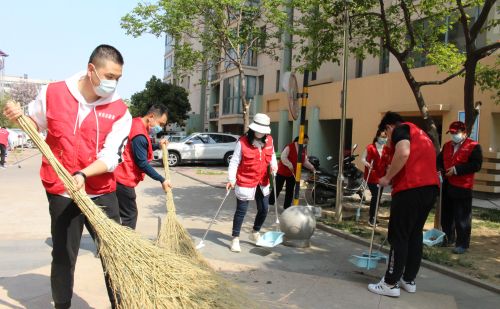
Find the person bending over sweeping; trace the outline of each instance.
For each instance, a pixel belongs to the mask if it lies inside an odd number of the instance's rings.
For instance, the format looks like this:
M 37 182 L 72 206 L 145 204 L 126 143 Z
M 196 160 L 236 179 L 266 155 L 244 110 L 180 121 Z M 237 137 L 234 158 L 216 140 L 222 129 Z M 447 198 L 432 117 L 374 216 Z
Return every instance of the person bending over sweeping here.
M 392 197 L 388 230 L 388 240 L 391 244 L 387 271 L 379 283 L 368 285 L 368 290 L 377 294 L 395 297 L 400 296 L 400 286 L 408 292 L 412 293 L 416 292 L 415 279 L 419 270 L 422 256 L 423 237 L 422 230 L 428 215 L 436 200 L 439 189 L 439 180 L 436 165 L 436 153 L 432 142 L 425 132 L 412 123 L 403 121 L 402 117 L 397 113 L 387 112 L 379 124 L 379 130 L 386 131 L 389 141 L 390 152 L 393 158 L 385 175 L 379 181 L 379 186 L 386 187 L 392 182 Z
M 167 180 L 155 171 L 149 163 L 153 158 L 153 150 L 159 148 L 159 145 L 167 144 L 166 140 L 162 139 L 159 144 L 153 145 L 149 136 L 150 131 L 154 134 L 161 132 L 162 128 L 167 122 L 167 109 L 161 105 L 152 105 L 144 117 L 137 117 L 132 120 L 132 125 L 127 145 L 123 154 L 123 161 L 115 170 L 115 174 L 117 185 L 116 194 L 118 199 L 122 226 L 123 225 L 135 230 L 137 221 L 138 214 L 135 189 L 139 182 L 143 181 L 145 174 L 161 183 L 162 188 L 166 192 L 171 185 L 169 180 Z
M 250 239 L 257 243 L 260 237 L 260 230 L 266 218 L 268 211 L 268 202 L 270 190 L 268 170 L 268 166 L 271 165 L 271 170 L 274 175 L 278 168 L 274 149 L 273 140 L 270 134 L 270 119 L 266 114 L 259 113 L 254 116 L 253 122 L 249 126 L 248 132 L 240 138 L 236 145 L 235 149 L 228 168 L 228 182 L 226 186 L 227 190 L 234 188 L 237 199 L 236 210 L 234 215 L 232 231 L 233 240 L 230 249 L 234 252 L 241 252 L 239 241 L 241 227 L 248 207 L 249 201 L 255 199 L 257 207 L 257 214 L 254 222 L 253 229 Z
M 108 45 L 100 45 L 91 54 L 86 70 L 78 73 L 66 80 L 52 83 L 42 88 L 37 99 L 29 104 L 29 116 L 40 132 L 47 130 L 46 142 L 62 165 L 73 175 L 75 184 L 78 189 L 85 188 L 86 193 L 92 198 L 95 204 L 100 205 L 109 218 L 119 223 L 120 218 L 117 198 L 115 193 L 116 183 L 113 172 L 121 160 L 121 155 L 131 127 L 132 119 L 127 107 L 116 91 L 117 82 L 122 75 L 123 57 L 117 49 Z M 56 308 L 70 308 L 73 292 L 74 274 L 84 223 L 93 237 L 95 233 L 80 209 L 71 198 L 63 184 L 45 157 L 43 157 L 40 176 L 48 198 L 51 221 L 52 250 L 51 279 L 52 295 Z M 12 122 L 22 115 L 22 110 L 18 104 L 11 101 L 5 106 L 4 113 Z M 114 309 L 120 300 L 114 298 L 109 277 L 105 272 L 105 278 L 109 299 Z
M 298 143 L 299 137 L 296 137 L 293 142 L 286 146 L 281 153 L 281 158 L 278 164 L 278 169 L 276 177 L 276 197 L 278 197 L 282 189 L 284 184 L 286 184 L 285 191 L 284 210 L 291 206 L 296 182 L 294 173 L 296 169 L 298 158 Z M 302 165 L 314 174 L 316 172 L 314 166 L 309 161 L 307 155 L 307 146 L 309 138 L 305 133 L 304 136 L 304 147 L 302 153 Z M 269 204 L 274 206 L 275 202 L 274 194 L 271 194 L 269 200 Z

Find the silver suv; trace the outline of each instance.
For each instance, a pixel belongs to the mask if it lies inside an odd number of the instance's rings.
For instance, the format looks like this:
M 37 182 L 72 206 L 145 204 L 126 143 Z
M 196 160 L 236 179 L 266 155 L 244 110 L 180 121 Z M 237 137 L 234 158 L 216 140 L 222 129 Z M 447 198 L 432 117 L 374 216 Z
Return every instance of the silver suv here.
M 228 165 L 237 142 L 240 136 L 221 133 L 194 133 L 176 142 L 170 142 L 168 146 L 169 156 L 168 161 L 170 166 L 176 166 L 183 162 L 222 162 Z M 154 160 L 162 160 L 162 154 L 161 150 L 156 150 L 154 153 Z

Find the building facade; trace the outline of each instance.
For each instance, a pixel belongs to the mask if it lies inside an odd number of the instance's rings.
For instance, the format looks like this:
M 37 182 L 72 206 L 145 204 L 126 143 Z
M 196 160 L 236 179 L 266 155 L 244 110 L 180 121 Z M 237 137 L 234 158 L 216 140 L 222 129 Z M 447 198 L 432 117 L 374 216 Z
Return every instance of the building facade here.
M 381 57 L 369 57 L 363 60 L 351 58 L 348 65 L 347 117 L 345 143 L 347 150 L 354 144 L 358 144 L 359 154 L 371 142 L 376 132 L 378 123 L 385 112 L 392 111 L 401 113 L 406 119 L 420 125 L 424 125 L 418 107 L 396 59 L 387 53 L 382 53 Z M 308 153 L 319 157 L 324 168 L 331 165 L 326 157 L 338 158 L 340 137 L 342 70 L 338 64 L 324 63 L 318 71 L 310 73 L 309 103 L 306 114 L 306 131 L 309 136 Z M 243 133 L 243 124 L 238 74 L 236 70 L 228 70 L 223 73 L 207 72 L 209 84 L 202 85 L 198 82 L 202 76 L 201 72 L 196 72 L 181 84 L 189 91 L 193 112 L 191 126 L 199 130 L 239 134 Z M 283 64 L 272 60 L 265 55 L 253 55 L 247 62 L 245 67 L 248 92 L 247 98 L 251 100 L 250 117 L 257 112 L 263 112 L 270 116 L 272 133 L 277 151 L 281 151 L 298 133 L 298 121 L 294 121 L 290 115 L 287 93 L 282 91 Z M 481 102 L 480 114 L 475 133 L 477 139 L 482 146 L 485 160 L 482 169 L 476 176 L 475 191 L 500 194 L 500 106 L 495 104 L 491 92 L 482 92 L 476 88 L 475 100 Z M 443 85 L 437 86 L 427 86 L 422 89 L 425 101 L 436 124 L 442 144 L 450 139 L 445 133 L 450 123 L 463 118 L 463 78 L 456 78 Z M 436 66 L 429 66 L 421 59 L 416 59 L 418 68 L 412 69 L 417 80 L 438 80 L 447 76 L 438 73 Z M 497 27 L 481 35 L 478 44 L 499 41 L 500 34 Z M 455 42 L 459 47 L 463 39 L 459 31 L 450 31 L 444 38 L 449 42 Z M 483 61 L 493 63 L 498 55 L 493 55 Z M 498 18 L 498 12 L 492 10 L 490 18 Z M 297 74 L 298 84 L 302 85 L 303 77 Z

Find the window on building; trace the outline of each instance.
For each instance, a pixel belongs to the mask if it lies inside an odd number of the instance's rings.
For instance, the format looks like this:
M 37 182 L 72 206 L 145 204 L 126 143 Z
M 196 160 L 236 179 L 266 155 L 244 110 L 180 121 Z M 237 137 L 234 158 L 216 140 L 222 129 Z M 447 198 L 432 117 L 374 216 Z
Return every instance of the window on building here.
M 242 112 L 241 95 L 241 85 L 239 75 L 237 75 L 232 77 L 226 78 L 223 83 L 223 102 L 222 113 L 223 115 L 234 114 L 239 114 Z M 247 100 L 251 99 L 255 96 L 256 92 L 256 76 L 246 76 L 246 86 L 247 84 L 246 98 Z
M 263 95 L 264 89 L 264 75 L 260 75 L 258 78 L 258 90 L 257 94 L 259 95 Z
M 171 35 L 167 34 L 165 38 L 165 53 L 168 53 L 172 51 L 173 47 L 173 37 Z
M 383 74 L 389 72 L 389 50 L 381 46 L 381 49 L 379 61 L 379 74 Z
M 355 78 L 359 78 L 362 77 L 363 73 L 363 59 L 357 58 L 356 61 L 355 74 Z
M 173 62 L 172 55 L 166 57 L 164 61 L 164 76 L 170 76 L 172 72 Z
M 311 71 L 311 81 L 315 81 L 317 78 L 317 71 L 313 71 L 312 73 Z
M 281 87 L 280 86 L 280 70 L 277 70 L 276 73 L 276 92 L 279 92 Z
M 257 52 L 254 51 L 256 50 L 250 49 L 247 53 L 243 62 L 244 65 L 249 66 L 256 67 L 257 65 Z

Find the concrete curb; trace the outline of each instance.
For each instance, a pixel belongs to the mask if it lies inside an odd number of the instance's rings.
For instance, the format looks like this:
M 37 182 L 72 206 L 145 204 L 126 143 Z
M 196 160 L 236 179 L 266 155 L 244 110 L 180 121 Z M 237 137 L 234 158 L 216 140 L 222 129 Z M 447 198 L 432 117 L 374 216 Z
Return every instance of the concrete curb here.
M 432 270 L 439 272 L 443 274 L 465 282 L 482 288 L 498 294 L 500 294 L 500 287 L 468 276 L 461 273 L 440 265 L 423 259 L 422 261 L 422 265 Z M 321 230 L 335 235 L 340 237 L 360 244 L 365 246 L 369 246 L 369 241 L 355 235 L 350 234 L 322 223 L 317 223 L 316 227 Z M 387 253 L 390 251 L 382 247 L 383 252 Z

